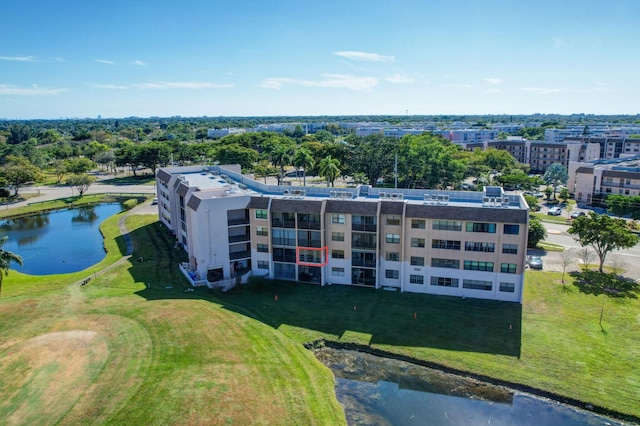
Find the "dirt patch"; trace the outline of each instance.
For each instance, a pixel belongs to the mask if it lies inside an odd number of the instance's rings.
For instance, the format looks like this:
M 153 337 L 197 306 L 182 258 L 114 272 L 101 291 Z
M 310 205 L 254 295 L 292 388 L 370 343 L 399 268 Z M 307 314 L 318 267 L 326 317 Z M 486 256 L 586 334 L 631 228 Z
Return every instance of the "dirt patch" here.
M 0 412 L 6 413 L 5 424 L 30 424 L 46 418 L 52 423 L 57 423 L 62 417 L 77 401 L 99 373 L 109 355 L 108 343 L 97 332 L 88 330 L 70 330 L 44 334 L 21 342 L 4 349 L 0 354 L 3 360 L 0 366 L 0 377 L 7 378 L 3 387 L 4 398 L 0 405 Z

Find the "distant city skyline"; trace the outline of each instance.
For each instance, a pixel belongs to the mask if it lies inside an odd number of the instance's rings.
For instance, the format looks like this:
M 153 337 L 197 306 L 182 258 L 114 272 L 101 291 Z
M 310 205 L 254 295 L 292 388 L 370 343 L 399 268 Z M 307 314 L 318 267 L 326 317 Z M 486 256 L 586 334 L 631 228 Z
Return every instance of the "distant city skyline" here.
M 458 115 L 473 114 L 637 114 L 640 89 L 637 77 L 640 59 L 635 53 L 640 35 L 640 2 L 635 0 L 578 0 L 528 2 L 500 0 L 420 1 L 223 1 L 189 0 L 181 3 L 164 0 L 85 2 L 73 0 L 9 0 L 3 7 L 3 24 L 0 28 L 0 118 L 14 119 L 177 116 Z

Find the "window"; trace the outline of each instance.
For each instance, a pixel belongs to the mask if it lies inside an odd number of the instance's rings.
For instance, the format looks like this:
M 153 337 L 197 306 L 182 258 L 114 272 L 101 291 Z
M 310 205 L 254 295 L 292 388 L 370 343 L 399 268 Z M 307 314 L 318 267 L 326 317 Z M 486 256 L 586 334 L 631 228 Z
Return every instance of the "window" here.
M 266 227 L 257 227 L 256 230 L 257 235 L 260 236 L 268 236 L 268 228 Z
M 495 244 L 493 243 L 481 242 L 472 242 L 469 241 L 465 242 L 465 251 L 486 252 L 494 252 L 495 250 Z
M 267 210 L 265 210 L 259 209 L 255 211 L 255 218 L 258 219 L 267 219 Z
M 435 230 L 461 231 L 462 227 L 462 221 L 438 220 L 434 220 L 432 224 L 432 229 Z
M 516 264 L 506 263 L 501 263 L 501 272 L 506 273 L 511 273 L 515 274 L 517 270 L 517 266 Z
M 394 279 L 398 279 L 399 277 L 399 270 L 394 270 L 386 269 L 385 272 L 385 278 Z
M 494 223 L 471 222 L 466 222 L 466 232 L 470 232 L 496 233 L 496 224 Z
M 269 268 L 269 262 L 267 261 L 258 261 L 257 264 L 257 268 L 260 269 L 264 269 L 268 270 Z
M 519 235 L 519 225 L 513 224 L 504 224 L 503 234 Z
M 424 257 L 421 257 L 411 256 L 410 260 L 410 264 L 413 266 L 424 266 Z
M 331 257 L 334 259 L 344 259 L 345 257 L 344 250 L 337 250 L 333 249 L 331 252 Z
M 503 244 L 502 253 L 505 254 L 517 254 L 518 249 L 517 251 L 518 246 L 515 244 Z
M 454 269 L 459 269 L 459 260 L 445 259 L 436 258 L 432 258 L 431 265 L 433 267 L 447 268 Z
M 344 232 L 332 232 L 332 241 L 344 241 Z
M 456 278 L 444 277 L 440 277 L 432 276 L 431 279 L 431 285 L 433 286 L 454 287 L 458 287 L 459 285 L 459 280 Z
M 386 234 L 386 241 L 387 243 L 391 243 L 398 244 L 400 241 L 400 235 L 398 234 Z
M 513 293 L 515 290 L 515 285 L 514 283 L 506 282 L 500 282 L 500 284 L 499 291 L 504 292 L 508 292 Z
M 331 223 L 334 224 L 345 224 L 345 216 L 344 214 L 332 213 L 331 216 Z
M 267 244 L 257 244 L 257 250 L 258 252 L 267 253 L 269 252 L 269 249 Z
M 493 268 L 494 266 L 493 262 L 475 261 L 464 260 L 464 269 L 467 270 L 471 270 L 484 271 L 493 272 Z
M 461 245 L 460 241 L 450 240 L 445 240 L 436 239 L 432 240 L 432 248 L 438 249 L 459 250 L 460 250 Z
M 412 274 L 411 273 L 409 282 L 412 284 L 424 284 L 424 276 L 422 275 L 416 275 Z
M 332 267 L 331 274 L 333 276 L 345 276 L 345 269 L 341 267 Z
M 411 247 L 417 247 L 424 248 L 425 246 L 425 239 L 423 238 L 411 238 Z
M 386 254 L 385 259 L 388 261 L 399 261 L 399 253 L 397 252 L 386 252 Z
M 468 289 L 491 291 L 492 289 L 492 282 L 488 281 L 474 280 L 468 279 L 464 279 L 463 282 L 463 288 Z
M 412 223 L 411 227 L 414 229 L 425 229 L 425 220 L 417 219 L 412 219 Z
M 401 225 L 401 220 L 399 216 L 393 215 L 389 215 L 391 216 L 387 216 L 387 220 L 386 221 L 387 225 Z

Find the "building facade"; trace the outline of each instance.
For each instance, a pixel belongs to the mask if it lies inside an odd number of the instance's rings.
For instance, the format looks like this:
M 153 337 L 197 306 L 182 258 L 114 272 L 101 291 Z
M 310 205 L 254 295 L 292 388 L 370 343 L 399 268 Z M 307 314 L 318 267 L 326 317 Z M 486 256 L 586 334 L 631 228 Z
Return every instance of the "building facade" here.
M 507 195 L 498 187 L 487 187 L 484 192 L 409 190 L 376 188 L 365 186 L 344 189 L 266 185 L 241 174 L 238 166 L 192 167 L 161 168 L 157 174 L 159 218 L 175 235 L 189 255 L 189 262 L 184 267 L 193 282 L 202 282 L 211 286 L 253 276 L 304 282 L 322 285 L 352 285 L 412 292 L 522 302 L 528 227 L 528 206 L 521 195 Z
M 615 159 L 571 163 L 568 171 L 569 175 L 567 186 L 578 204 L 589 205 L 595 195 L 623 195 L 636 196 L 640 195 L 640 154 L 632 157 L 623 157 Z

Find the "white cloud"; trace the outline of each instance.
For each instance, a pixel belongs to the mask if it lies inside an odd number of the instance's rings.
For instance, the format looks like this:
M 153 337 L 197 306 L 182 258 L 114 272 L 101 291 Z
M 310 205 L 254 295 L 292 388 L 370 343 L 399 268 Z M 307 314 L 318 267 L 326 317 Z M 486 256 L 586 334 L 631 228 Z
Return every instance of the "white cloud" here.
M 409 84 L 414 83 L 414 80 L 409 77 L 408 76 L 399 74 L 395 74 L 394 76 L 385 78 L 386 81 L 397 84 Z
M 483 81 L 495 85 L 499 85 L 504 81 L 500 78 L 484 78 Z
M 146 66 L 147 64 L 145 62 L 138 60 L 137 60 L 133 62 L 135 65 L 142 66 Z
M 100 59 L 95 60 L 100 63 L 111 65 L 116 65 L 116 63 L 112 61 Z
M 88 86 L 99 89 L 114 90 L 125 90 L 130 89 L 130 86 L 125 85 L 105 84 L 87 84 Z
M 27 62 L 31 62 L 35 61 L 35 57 L 31 56 L 0 56 L 0 60 L 8 61 Z
M 120 85 L 112 84 L 88 84 L 89 86 L 100 89 L 111 90 L 126 90 L 131 89 L 148 90 L 179 89 L 187 89 L 191 90 L 208 89 L 231 88 L 235 86 L 232 84 L 221 84 L 209 82 L 150 82 L 146 83 L 137 83 Z
M 357 51 L 340 51 L 338 52 L 334 52 L 335 55 L 353 60 L 359 61 L 376 62 L 395 62 L 395 56 L 387 56 L 374 53 L 363 52 Z
M 526 91 L 533 92 L 539 95 L 546 95 L 566 91 L 566 89 L 562 88 L 548 88 L 528 87 L 523 87 L 525 88 L 521 88 L 521 90 Z
M 334 74 L 323 75 L 324 80 L 309 80 L 286 78 L 265 78 L 258 86 L 263 88 L 279 90 L 285 85 L 311 87 L 342 88 L 357 91 L 368 91 L 375 87 L 379 82 L 378 78 L 370 77 L 361 77 L 350 75 Z
M 500 89 L 488 89 L 490 90 L 486 90 L 485 93 L 490 94 L 501 94 L 504 92 Z
M 144 90 L 145 89 L 191 89 L 189 90 L 198 89 L 207 89 L 226 88 L 230 88 L 234 86 L 233 84 L 221 84 L 209 82 L 151 82 L 147 83 L 143 83 L 131 84 L 131 87 Z
M 0 95 L 27 96 L 43 96 L 56 95 L 63 92 L 69 90 L 65 88 L 57 88 L 53 89 L 49 88 L 42 88 L 35 84 L 30 87 L 21 87 L 10 85 L 0 84 Z
M 54 60 L 57 62 L 66 62 L 66 60 L 64 58 L 60 57 L 56 57 Z

